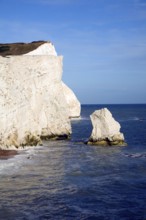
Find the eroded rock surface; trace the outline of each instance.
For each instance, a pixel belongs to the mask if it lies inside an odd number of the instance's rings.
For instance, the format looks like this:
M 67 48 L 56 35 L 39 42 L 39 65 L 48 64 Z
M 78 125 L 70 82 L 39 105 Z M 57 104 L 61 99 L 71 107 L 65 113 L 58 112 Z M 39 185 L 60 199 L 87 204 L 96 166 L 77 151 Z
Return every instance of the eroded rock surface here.
M 13 149 L 28 145 L 30 146 L 40 144 L 42 139 L 68 138 L 71 133 L 71 127 L 70 120 L 71 112 L 64 93 L 64 89 L 62 83 L 62 56 L 58 56 L 53 45 L 49 42 L 44 42 L 40 41 L 29 44 L 10 44 L 4 45 L 0 44 L 0 69 L 0 149 Z
M 119 146 L 124 145 L 125 147 L 126 143 L 125 142 L 123 133 L 120 132 L 120 128 L 121 128 L 120 124 L 113 118 L 111 112 L 106 108 L 104 108 L 100 110 L 97 110 L 90 116 L 93 127 L 92 133 L 89 139 L 88 144 L 101 145 L 99 146 L 106 145 L 117 145 Z
M 79 101 L 74 93 L 66 84 L 62 82 L 63 89 L 64 93 L 67 103 L 69 110 L 69 114 L 70 118 L 79 118 L 81 113 L 81 105 Z

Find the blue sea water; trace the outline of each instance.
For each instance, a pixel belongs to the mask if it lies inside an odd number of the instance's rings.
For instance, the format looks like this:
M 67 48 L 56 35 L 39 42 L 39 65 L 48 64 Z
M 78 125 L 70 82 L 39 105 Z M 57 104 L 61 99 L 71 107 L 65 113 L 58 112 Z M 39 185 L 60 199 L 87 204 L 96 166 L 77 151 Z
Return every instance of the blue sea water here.
M 15 157 L 8 160 L 0 160 L 0 220 L 45 220 L 49 219 L 56 220 L 66 220 L 70 219 L 81 220 L 92 220 L 96 219 L 103 220 L 146 220 L 146 105 L 83 105 L 82 108 L 81 120 L 72 120 L 72 136 L 70 141 L 54 141 L 44 142 L 44 146 L 25 150 Z M 124 134 L 128 145 L 127 147 L 104 147 L 88 146 L 83 143 L 91 135 L 92 127 L 89 116 L 92 112 L 105 106 L 112 112 L 113 116 L 121 125 L 121 130 Z

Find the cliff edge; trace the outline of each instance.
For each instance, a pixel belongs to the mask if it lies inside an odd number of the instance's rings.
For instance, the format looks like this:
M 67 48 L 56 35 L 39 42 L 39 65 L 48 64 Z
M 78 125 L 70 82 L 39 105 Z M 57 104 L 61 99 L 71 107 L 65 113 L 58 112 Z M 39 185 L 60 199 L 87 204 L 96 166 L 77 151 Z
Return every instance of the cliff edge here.
M 66 99 L 62 84 L 62 56 L 58 56 L 53 45 L 49 42 L 40 41 L 38 42 L 33 42 L 29 44 L 18 43 L 14 44 L 0 44 L 0 117 L 0 149 L 10 149 L 33 145 L 41 144 L 41 139 L 46 139 L 62 137 L 68 138 L 71 134 L 70 113 L 69 106 Z

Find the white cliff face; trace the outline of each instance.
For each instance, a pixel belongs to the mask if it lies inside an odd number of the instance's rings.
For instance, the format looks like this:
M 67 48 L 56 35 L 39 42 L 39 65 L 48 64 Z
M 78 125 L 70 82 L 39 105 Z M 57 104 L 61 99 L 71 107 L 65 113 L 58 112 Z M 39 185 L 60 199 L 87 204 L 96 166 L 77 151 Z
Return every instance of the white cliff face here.
M 69 117 L 68 105 L 65 98 L 62 86 L 62 56 L 41 55 L 35 56 L 29 55 L 31 56 L 20 56 L 0 57 L 0 149 L 6 149 L 14 146 L 17 147 L 25 145 L 35 145 L 40 143 L 41 137 L 43 138 L 64 135 L 68 136 L 71 132 L 71 127 Z
M 76 118 L 80 117 L 81 110 L 81 106 L 79 101 L 74 93 L 66 84 L 62 82 L 62 84 L 64 95 L 66 99 L 67 104 L 69 109 L 69 117 L 72 118 Z M 46 42 L 48 43 L 45 43 L 40 46 L 36 49 L 26 54 L 23 55 L 50 55 L 57 56 L 57 53 L 54 46 L 51 42 Z
M 66 84 L 62 82 L 63 90 L 68 106 L 69 110 L 69 114 L 70 118 L 76 118 L 80 117 L 81 110 L 81 106 L 79 101 L 74 93 Z
M 36 49 L 28 53 L 24 54 L 25 55 L 50 55 L 57 56 L 57 53 L 54 46 L 51 42 L 46 42 L 48 43 L 45 43 L 40 46 Z
M 90 116 L 93 127 L 92 133 L 90 138 L 89 140 L 89 144 L 94 143 L 92 144 L 101 145 L 125 145 L 124 139 L 124 135 L 121 133 L 120 132 L 121 125 L 113 118 L 111 112 L 106 108 L 104 108 L 100 110 L 97 110 Z

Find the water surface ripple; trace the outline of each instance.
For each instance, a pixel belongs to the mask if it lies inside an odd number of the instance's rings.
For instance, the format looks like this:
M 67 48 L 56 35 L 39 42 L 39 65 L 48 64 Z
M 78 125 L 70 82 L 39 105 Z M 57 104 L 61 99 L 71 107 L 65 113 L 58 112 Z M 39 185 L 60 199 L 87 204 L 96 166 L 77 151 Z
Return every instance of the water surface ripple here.
M 78 219 L 84 220 L 91 219 L 123 220 L 142 220 L 146 219 L 146 139 L 144 133 L 146 130 L 146 120 L 136 120 L 130 119 L 131 117 L 146 118 L 146 105 L 142 107 L 111 106 L 115 115 L 121 122 L 122 128 L 128 143 L 128 147 L 98 147 L 85 145 L 81 142 L 90 136 L 91 126 L 89 115 L 94 109 L 98 109 L 99 106 L 83 106 L 82 114 L 83 118 L 80 120 L 71 122 L 74 130 L 71 141 L 45 142 L 43 147 L 37 147 L 34 149 L 26 150 L 19 155 L 6 161 L 0 161 L 0 219 L 5 220 L 45 220 L 49 219 L 58 220 Z

